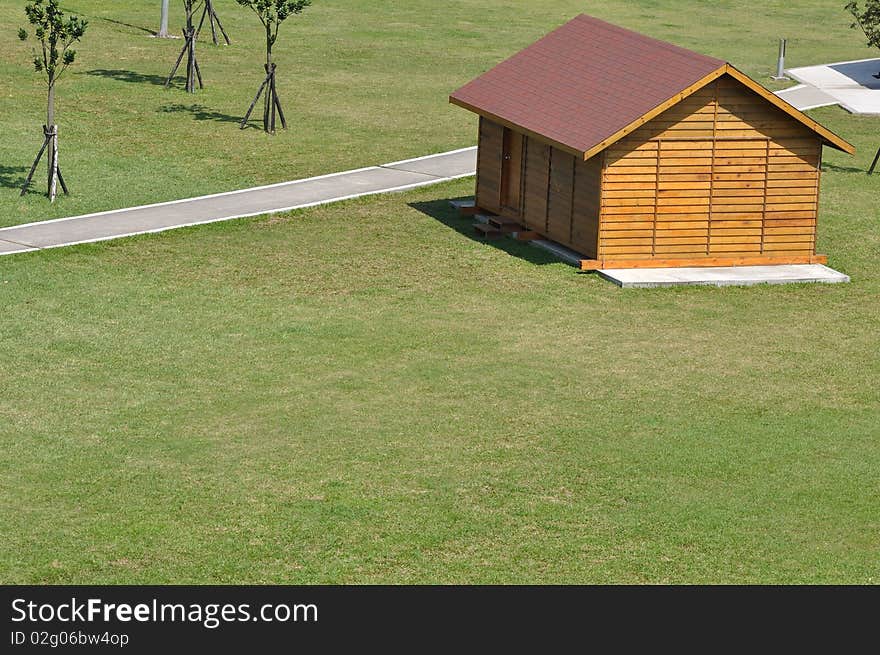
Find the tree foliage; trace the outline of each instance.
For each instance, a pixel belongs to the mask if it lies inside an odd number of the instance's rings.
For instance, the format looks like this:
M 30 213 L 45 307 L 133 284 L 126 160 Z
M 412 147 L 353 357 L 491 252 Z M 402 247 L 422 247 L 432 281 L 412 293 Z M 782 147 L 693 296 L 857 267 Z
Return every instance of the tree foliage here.
M 880 0 L 865 0 L 864 9 L 857 0 L 849 2 L 844 8 L 854 17 L 855 21 L 851 25 L 851 29 L 860 28 L 863 32 L 867 40 L 869 46 L 880 48 Z
M 70 47 L 82 38 L 88 24 L 86 20 L 74 15 L 66 16 L 59 6 L 59 0 L 35 0 L 25 6 L 25 12 L 29 22 L 34 26 L 34 35 L 40 44 L 40 50 L 34 54 L 33 62 L 36 71 L 44 73 L 50 86 L 75 60 L 77 52 Z M 18 35 L 21 40 L 25 40 L 29 37 L 26 30 L 20 29 Z
M 270 52 L 276 40 L 280 26 L 286 19 L 293 15 L 302 13 L 305 8 L 311 5 L 311 0 L 236 0 L 239 5 L 250 8 L 256 13 L 266 29 L 267 41 L 267 51 Z

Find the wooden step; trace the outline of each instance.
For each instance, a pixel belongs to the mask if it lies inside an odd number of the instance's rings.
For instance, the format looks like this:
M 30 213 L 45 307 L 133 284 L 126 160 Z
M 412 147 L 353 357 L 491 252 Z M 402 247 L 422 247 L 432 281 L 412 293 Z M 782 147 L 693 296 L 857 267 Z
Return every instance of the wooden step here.
M 500 216 L 493 216 L 489 218 L 488 223 L 506 234 L 525 231 L 525 228 L 515 220 Z
M 481 223 L 475 223 L 473 226 L 476 232 L 483 237 L 487 239 L 494 239 L 501 238 L 505 234 L 492 225 Z
M 463 216 L 471 216 L 480 212 L 480 210 L 476 205 L 474 200 L 453 200 L 449 203 Z

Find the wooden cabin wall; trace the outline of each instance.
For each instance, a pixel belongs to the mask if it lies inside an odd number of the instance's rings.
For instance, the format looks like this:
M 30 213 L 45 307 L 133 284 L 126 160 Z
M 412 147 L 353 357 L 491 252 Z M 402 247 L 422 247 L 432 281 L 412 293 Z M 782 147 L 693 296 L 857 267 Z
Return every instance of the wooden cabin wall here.
M 671 108 L 606 150 L 602 186 L 602 199 L 599 256 L 619 259 L 724 257 L 729 256 L 799 256 L 815 254 L 815 244 L 821 140 L 816 134 L 729 76 L 725 76 Z
M 601 157 L 585 162 L 570 154 L 530 137 L 525 137 L 523 169 L 523 204 L 518 219 L 524 226 L 590 257 L 595 257 L 597 252 L 601 179 Z
M 520 221 L 529 228 L 543 235 L 547 235 L 547 221 L 548 213 L 550 164 L 552 147 L 533 138 L 526 137 L 524 161 L 523 192 L 523 209 Z
M 590 257 L 597 257 L 598 247 L 599 215 L 601 184 L 601 155 L 585 162 L 564 151 L 554 148 L 535 138 L 523 135 L 520 208 L 509 208 L 501 205 L 504 128 L 488 119 L 480 117 L 477 175 L 477 206 L 495 213 L 515 219 L 528 228 Z

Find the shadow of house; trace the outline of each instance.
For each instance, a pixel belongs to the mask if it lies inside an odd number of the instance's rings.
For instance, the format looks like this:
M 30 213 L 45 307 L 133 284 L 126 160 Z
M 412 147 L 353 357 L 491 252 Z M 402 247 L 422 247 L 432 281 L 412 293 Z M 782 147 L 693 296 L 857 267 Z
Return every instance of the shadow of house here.
M 30 169 L 23 166 L 4 166 L 0 165 L 0 188 L 19 189 L 24 185 L 26 172 Z
M 189 113 L 195 121 L 211 121 L 223 123 L 232 123 L 239 124 L 242 118 L 210 110 L 209 108 L 199 104 L 186 105 L 177 103 L 179 104 L 174 104 L 164 105 L 157 110 L 158 113 Z
M 142 84 L 151 84 L 160 86 L 164 86 L 168 77 L 166 76 L 143 74 L 128 70 L 116 69 L 93 69 L 84 73 L 88 75 L 104 77 L 110 79 L 129 83 Z
M 456 199 L 442 199 L 438 200 L 408 203 L 410 207 L 436 220 L 450 229 L 472 240 L 486 245 L 490 245 L 510 255 L 524 260 L 536 265 L 557 264 L 562 262 L 551 254 L 529 245 L 528 242 L 520 241 L 507 237 L 491 240 L 487 240 L 479 236 L 475 231 L 473 225 L 475 221 L 474 217 L 460 215 L 458 211 L 450 205 L 450 201 Z
M 848 77 L 863 87 L 874 90 L 880 89 L 880 79 L 874 76 L 880 74 L 880 59 L 865 60 L 867 61 L 852 62 L 830 65 L 829 68 Z

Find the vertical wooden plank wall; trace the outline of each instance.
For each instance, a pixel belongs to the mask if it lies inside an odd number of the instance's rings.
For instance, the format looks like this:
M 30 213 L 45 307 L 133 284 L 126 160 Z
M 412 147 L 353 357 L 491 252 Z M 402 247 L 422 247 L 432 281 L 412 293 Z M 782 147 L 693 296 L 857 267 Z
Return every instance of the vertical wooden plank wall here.
M 523 210 L 521 220 L 523 224 L 542 235 L 547 233 L 547 216 L 551 147 L 532 138 L 526 137 L 526 152 L 524 176 Z
M 570 244 L 573 202 L 572 197 L 575 175 L 575 156 L 554 148 L 551 151 L 547 219 L 547 237 L 562 244 Z
M 599 256 L 623 259 L 719 257 L 742 255 L 796 256 L 814 254 L 821 141 L 814 133 L 731 78 L 723 77 L 676 105 L 607 150 L 603 182 Z
M 598 243 L 601 190 L 601 180 L 604 152 L 586 161 L 577 161 L 575 173 L 575 183 L 573 195 L 572 226 L 570 244 L 572 248 L 590 258 L 595 258 L 598 253 Z
M 533 230 L 590 257 L 595 257 L 597 252 L 599 216 L 599 200 L 601 189 L 601 155 L 584 162 L 570 154 L 545 144 L 531 137 L 526 137 L 523 177 L 523 205 L 519 219 L 521 223 Z

